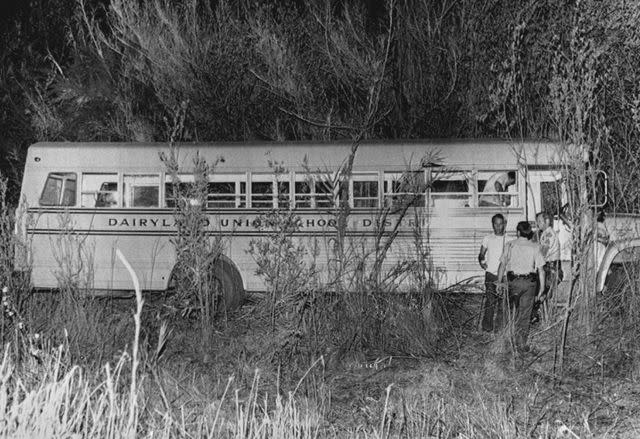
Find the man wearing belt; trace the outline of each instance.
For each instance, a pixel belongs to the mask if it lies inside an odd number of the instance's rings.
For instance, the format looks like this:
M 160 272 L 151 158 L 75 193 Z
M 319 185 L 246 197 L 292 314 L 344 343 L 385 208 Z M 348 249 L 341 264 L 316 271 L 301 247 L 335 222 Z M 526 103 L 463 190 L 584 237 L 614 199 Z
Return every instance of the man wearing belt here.
M 557 235 L 553 227 L 553 218 L 548 212 L 541 212 L 536 215 L 536 221 L 540 234 L 538 240 L 541 252 L 545 260 L 544 270 L 546 284 L 541 297 L 535 302 L 530 323 L 537 323 L 540 319 L 539 310 L 542 303 L 546 300 L 551 299 L 557 287 L 558 283 L 562 281 L 563 275 L 561 265 L 561 258 L 560 243 Z
M 505 250 L 502 255 L 498 272 L 498 279 L 502 282 L 506 273 L 508 284 L 508 300 L 512 318 L 514 319 L 515 341 L 516 350 L 520 352 L 528 350 L 527 341 L 529 330 L 531 314 L 538 286 L 538 296 L 542 295 L 545 285 L 544 259 L 540 251 L 539 245 L 531 240 L 533 234 L 530 224 L 524 220 L 516 225 L 517 239 L 511 241 L 505 246 Z
M 483 304 L 482 330 L 490 332 L 501 328 L 503 315 L 502 306 L 502 298 L 496 293 L 496 283 L 498 279 L 498 269 L 505 244 L 509 240 L 505 235 L 505 229 L 506 221 L 502 214 L 498 213 L 492 217 L 492 226 L 494 233 L 490 235 L 486 235 L 483 239 L 478 256 L 478 261 L 480 265 L 485 271 L 485 298 Z

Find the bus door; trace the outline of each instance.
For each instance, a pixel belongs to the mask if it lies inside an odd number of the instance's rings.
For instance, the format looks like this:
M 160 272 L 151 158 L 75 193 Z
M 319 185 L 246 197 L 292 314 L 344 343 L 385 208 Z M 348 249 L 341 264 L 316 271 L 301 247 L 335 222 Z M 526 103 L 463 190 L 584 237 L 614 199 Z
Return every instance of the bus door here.
M 552 170 L 548 169 L 542 170 L 533 170 L 529 169 L 526 178 L 527 187 L 526 188 L 526 217 L 528 221 L 535 221 L 535 215 L 539 212 L 547 212 L 558 218 L 562 207 L 567 201 L 566 191 L 560 170 Z

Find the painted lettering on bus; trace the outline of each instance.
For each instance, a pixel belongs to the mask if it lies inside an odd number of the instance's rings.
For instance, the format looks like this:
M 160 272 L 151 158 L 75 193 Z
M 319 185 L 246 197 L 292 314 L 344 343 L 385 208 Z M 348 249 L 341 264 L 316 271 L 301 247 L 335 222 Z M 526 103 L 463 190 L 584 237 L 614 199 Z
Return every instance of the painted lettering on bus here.
M 108 218 L 108 226 L 115 227 L 129 226 L 140 227 L 147 227 L 150 225 L 155 227 L 159 226 L 166 227 L 171 227 L 176 224 L 165 218 L 161 219 L 147 218 Z
M 146 217 L 122 218 L 110 217 L 107 221 L 108 227 L 176 227 L 176 221 L 170 218 L 154 218 Z M 252 228 L 256 229 L 273 227 L 277 225 L 268 219 L 260 218 L 219 218 L 216 222 L 212 222 L 222 228 Z M 296 221 L 299 228 L 335 228 L 338 221 L 334 218 L 298 218 Z M 365 219 L 354 219 L 352 223 L 353 227 L 357 227 L 372 228 L 370 227 L 383 228 L 390 227 L 396 224 L 392 219 L 384 219 L 386 220 L 363 218 Z M 412 227 L 416 225 L 414 219 L 402 221 L 400 225 Z M 211 219 L 204 219 L 204 226 L 209 228 L 212 224 Z
M 384 219 L 386 220 L 382 221 L 379 219 L 371 220 L 373 219 L 363 219 L 362 223 L 363 227 L 371 227 L 375 222 L 376 227 L 380 228 L 381 227 L 389 227 L 393 224 L 391 219 Z
M 108 226 L 113 227 L 147 227 L 151 226 L 156 227 L 176 227 L 176 222 L 172 220 L 165 218 L 160 219 L 156 218 L 108 218 Z M 210 225 L 210 221 L 207 219 L 204 220 L 204 225 L 208 227 Z

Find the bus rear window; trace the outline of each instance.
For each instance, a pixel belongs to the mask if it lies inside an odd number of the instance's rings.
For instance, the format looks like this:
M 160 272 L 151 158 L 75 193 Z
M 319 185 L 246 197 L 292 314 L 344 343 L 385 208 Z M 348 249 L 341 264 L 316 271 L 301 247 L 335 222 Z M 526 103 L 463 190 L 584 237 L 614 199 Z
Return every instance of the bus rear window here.
M 39 202 L 43 206 L 74 206 L 76 202 L 76 184 L 77 178 L 75 173 L 49 173 Z

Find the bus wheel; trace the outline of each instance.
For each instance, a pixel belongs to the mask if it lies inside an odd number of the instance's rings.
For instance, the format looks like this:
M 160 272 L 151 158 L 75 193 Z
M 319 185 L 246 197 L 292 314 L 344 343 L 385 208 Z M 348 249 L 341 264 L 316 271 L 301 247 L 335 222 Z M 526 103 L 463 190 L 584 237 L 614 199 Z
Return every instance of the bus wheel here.
M 208 272 L 209 276 L 208 282 L 211 293 L 217 295 L 212 303 L 216 312 L 227 311 L 231 311 L 238 308 L 244 303 L 245 293 L 241 277 L 239 273 L 232 263 L 222 259 L 218 259 L 211 267 Z M 178 293 L 181 289 L 180 285 L 186 283 L 184 290 L 189 291 L 190 287 L 188 284 L 191 276 L 185 274 L 181 275 L 179 270 L 176 266 L 171 273 L 167 287 L 167 293 L 172 294 Z
M 212 271 L 214 281 L 220 295 L 219 310 L 230 311 L 237 309 L 243 304 L 245 297 L 245 293 L 241 277 L 237 270 L 232 263 L 220 258 L 214 265 Z

